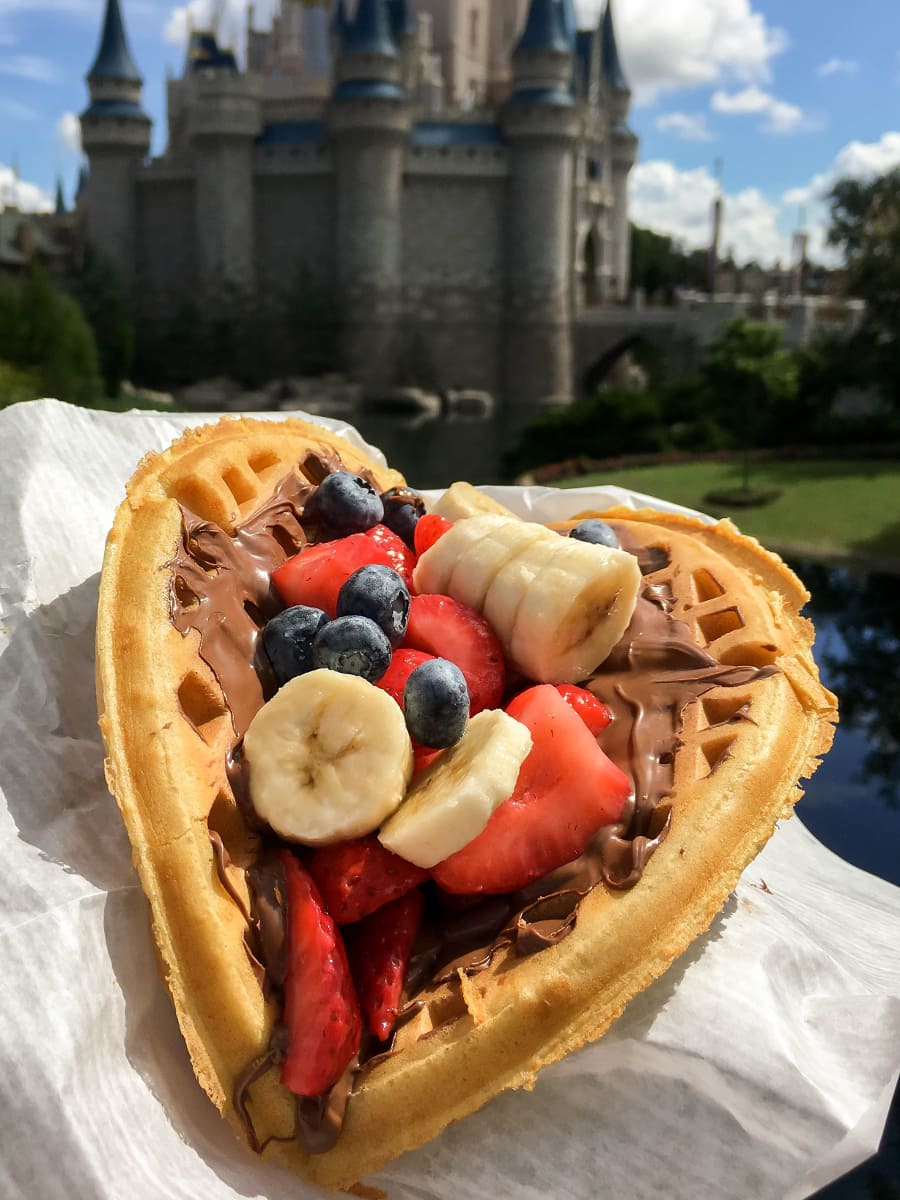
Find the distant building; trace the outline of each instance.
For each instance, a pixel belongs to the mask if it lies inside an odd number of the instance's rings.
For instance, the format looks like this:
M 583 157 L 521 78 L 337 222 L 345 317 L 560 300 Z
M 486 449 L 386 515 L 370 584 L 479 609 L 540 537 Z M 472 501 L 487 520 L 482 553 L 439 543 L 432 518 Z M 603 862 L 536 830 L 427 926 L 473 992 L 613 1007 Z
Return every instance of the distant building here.
M 119 0 L 107 0 L 100 45 L 87 79 L 91 100 L 80 121 L 90 172 L 80 200 L 88 242 L 117 263 L 135 298 L 139 328 L 160 327 L 187 296 L 208 314 L 237 294 L 272 315 L 299 278 L 333 298 L 346 370 L 372 391 L 398 382 L 413 350 L 430 361 L 436 383 L 488 389 L 524 411 L 573 392 L 572 327 L 579 306 L 624 300 L 629 290 L 628 176 L 638 143 L 626 122 L 631 95 L 619 58 L 609 0 L 598 28 L 577 30 L 572 0 L 357 0 L 352 16 L 346 3 L 285 0 L 269 32 L 255 30 L 251 16 L 243 67 L 211 30 L 191 32 L 182 76 L 167 82 L 168 138 L 164 154 L 148 161 L 152 125 L 142 106 L 142 80 L 127 41 Z

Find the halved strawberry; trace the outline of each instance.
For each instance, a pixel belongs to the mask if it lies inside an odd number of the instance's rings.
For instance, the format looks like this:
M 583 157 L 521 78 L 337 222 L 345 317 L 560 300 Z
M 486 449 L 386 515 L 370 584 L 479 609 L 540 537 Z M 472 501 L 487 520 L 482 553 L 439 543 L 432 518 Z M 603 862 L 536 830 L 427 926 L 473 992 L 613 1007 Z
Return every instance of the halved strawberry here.
M 426 514 L 420 518 L 416 526 L 414 536 L 414 542 L 416 554 L 421 557 L 452 525 L 451 521 L 437 514 Z
M 337 923 L 342 925 L 358 921 L 422 883 L 428 878 L 428 872 L 387 850 L 372 833 L 365 837 L 316 848 L 306 858 L 307 869 L 318 887 L 328 911 Z
M 408 970 L 412 948 L 420 926 L 423 906 L 423 896 L 420 890 L 411 892 L 376 912 L 347 931 L 347 951 L 366 1025 L 373 1035 L 384 1042 L 393 1031 Z
M 497 707 L 502 699 L 505 680 L 505 664 L 501 645 L 488 621 L 469 606 L 446 596 L 425 594 L 411 597 L 409 621 L 402 647 L 417 649 L 452 662 L 463 672 L 470 695 L 470 715 L 474 716 L 483 709 Z
M 402 709 L 403 705 L 403 694 L 406 683 L 411 673 L 421 664 L 428 661 L 432 661 L 435 656 L 419 650 L 401 648 L 394 651 L 387 671 L 377 682 L 376 686 L 387 692 L 397 703 Z
M 408 588 L 412 589 L 412 574 L 416 561 L 416 557 L 403 540 L 384 524 L 378 524 L 366 531 L 364 536 L 374 542 L 386 552 L 390 560 L 388 564 L 401 576 Z
M 395 563 L 391 550 L 364 532 L 331 541 L 307 546 L 275 571 L 272 578 L 276 588 L 287 606 L 304 605 L 323 610 L 332 618 L 336 616 L 337 596 L 342 586 L 357 569 L 368 564 L 377 564 L 395 568 Z
M 432 874 L 440 887 L 451 893 L 501 893 L 515 891 L 582 854 L 593 834 L 602 826 L 618 820 L 630 791 L 630 781 L 600 748 L 585 724 L 552 685 L 539 685 L 520 694 L 507 706 L 507 712 L 527 726 L 532 733 L 533 748 L 521 768 L 513 795 L 496 809 L 482 832 L 465 847 L 433 868 Z
M 600 700 L 589 691 L 574 684 L 564 683 L 555 686 L 564 699 L 579 715 L 589 730 L 596 736 L 611 723 L 613 716 L 608 706 Z
M 285 849 L 279 855 L 285 874 L 287 909 L 287 970 L 285 982 L 284 1022 L 289 1036 L 289 1046 L 282 1065 L 281 1078 L 283 1085 L 299 1096 L 318 1097 L 338 1080 L 361 1044 L 362 1019 L 342 937 L 325 908 L 313 881 L 293 854 Z

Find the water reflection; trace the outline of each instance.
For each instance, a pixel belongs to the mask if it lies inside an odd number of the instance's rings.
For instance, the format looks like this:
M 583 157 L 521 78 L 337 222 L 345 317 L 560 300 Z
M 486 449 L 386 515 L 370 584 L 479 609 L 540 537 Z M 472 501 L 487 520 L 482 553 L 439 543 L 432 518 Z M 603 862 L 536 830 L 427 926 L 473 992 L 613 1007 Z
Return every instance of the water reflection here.
M 862 573 L 805 561 L 793 564 L 814 597 L 805 611 L 817 625 L 816 656 L 824 682 L 840 697 L 841 719 L 832 749 L 809 784 L 798 813 L 811 830 L 828 846 L 852 863 L 900 885 L 900 606 L 897 602 L 897 577 Z

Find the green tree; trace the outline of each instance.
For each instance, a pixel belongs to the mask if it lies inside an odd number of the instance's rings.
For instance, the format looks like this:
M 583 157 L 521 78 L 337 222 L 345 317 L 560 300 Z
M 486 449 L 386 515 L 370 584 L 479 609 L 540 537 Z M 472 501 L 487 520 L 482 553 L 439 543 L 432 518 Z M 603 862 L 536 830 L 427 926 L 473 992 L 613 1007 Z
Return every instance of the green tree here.
M 135 346 L 135 331 L 129 316 L 126 292 L 115 265 L 96 251 L 89 249 L 74 292 L 93 331 L 99 353 L 101 369 L 107 396 L 114 397 L 118 395 L 123 381 L 129 378 L 133 365 Z
M 738 317 L 726 325 L 711 346 L 702 373 L 708 386 L 714 416 L 719 424 L 731 434 L 743 451 L 742 488 L 750 491 L 750 452 L 753 447 L 771 440 L 771 428 L 780 406 L 792 403 L 797 392 L 798 376 L 794 357 L 783 347 L 781 331 L 775 326 Z

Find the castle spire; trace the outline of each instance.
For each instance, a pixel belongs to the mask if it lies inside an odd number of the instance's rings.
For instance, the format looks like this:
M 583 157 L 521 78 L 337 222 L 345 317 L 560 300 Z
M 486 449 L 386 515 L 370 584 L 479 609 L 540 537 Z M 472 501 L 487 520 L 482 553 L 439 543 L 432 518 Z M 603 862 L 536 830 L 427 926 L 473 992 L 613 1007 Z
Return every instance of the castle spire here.
M 359 0 L 356 15 L 345 34 L 343 46 L 345 53 L 373 55 L 392 57 L 397 56 L 397 48 L 393 38 L 388 0 Z
M 115 80 L 140 85 L 142 80 L 130 51 L 118 0 L 107 0 L 104 20 L 100 43 L 94 62 L 87 76 L 88 81 Z
M 615 91 L 630 93 L 630 89 L 620 62 L 613 22 L 612 5 L 612 0 L 607 0 L 602 20 L 602 64 L 603 74 L 608 85 Z
M 346 4 L 345 0 L 337 0 L 334 11 L 331 28 L 332 33 L 339 41 L 343 41 L 349 31 L 351 23 L 347 13 Z
M 63 190 L 62 178 L 60 173 L 57 173 L 55 203 L 55 214 L 58 216 L 65 215 L 67 211 Z
M 534 51 L 550 51 L 564 54 L 572 52 L 573 44 L 567 31 L 567 22 L 563 0 L 531 0 L 525 26 L 516 49 Z
M 396 39 L 415 34 L 417 27 L 416 19 L 409 0 L 388 0 L 388 4 L 391 28 L 393 34 Z

